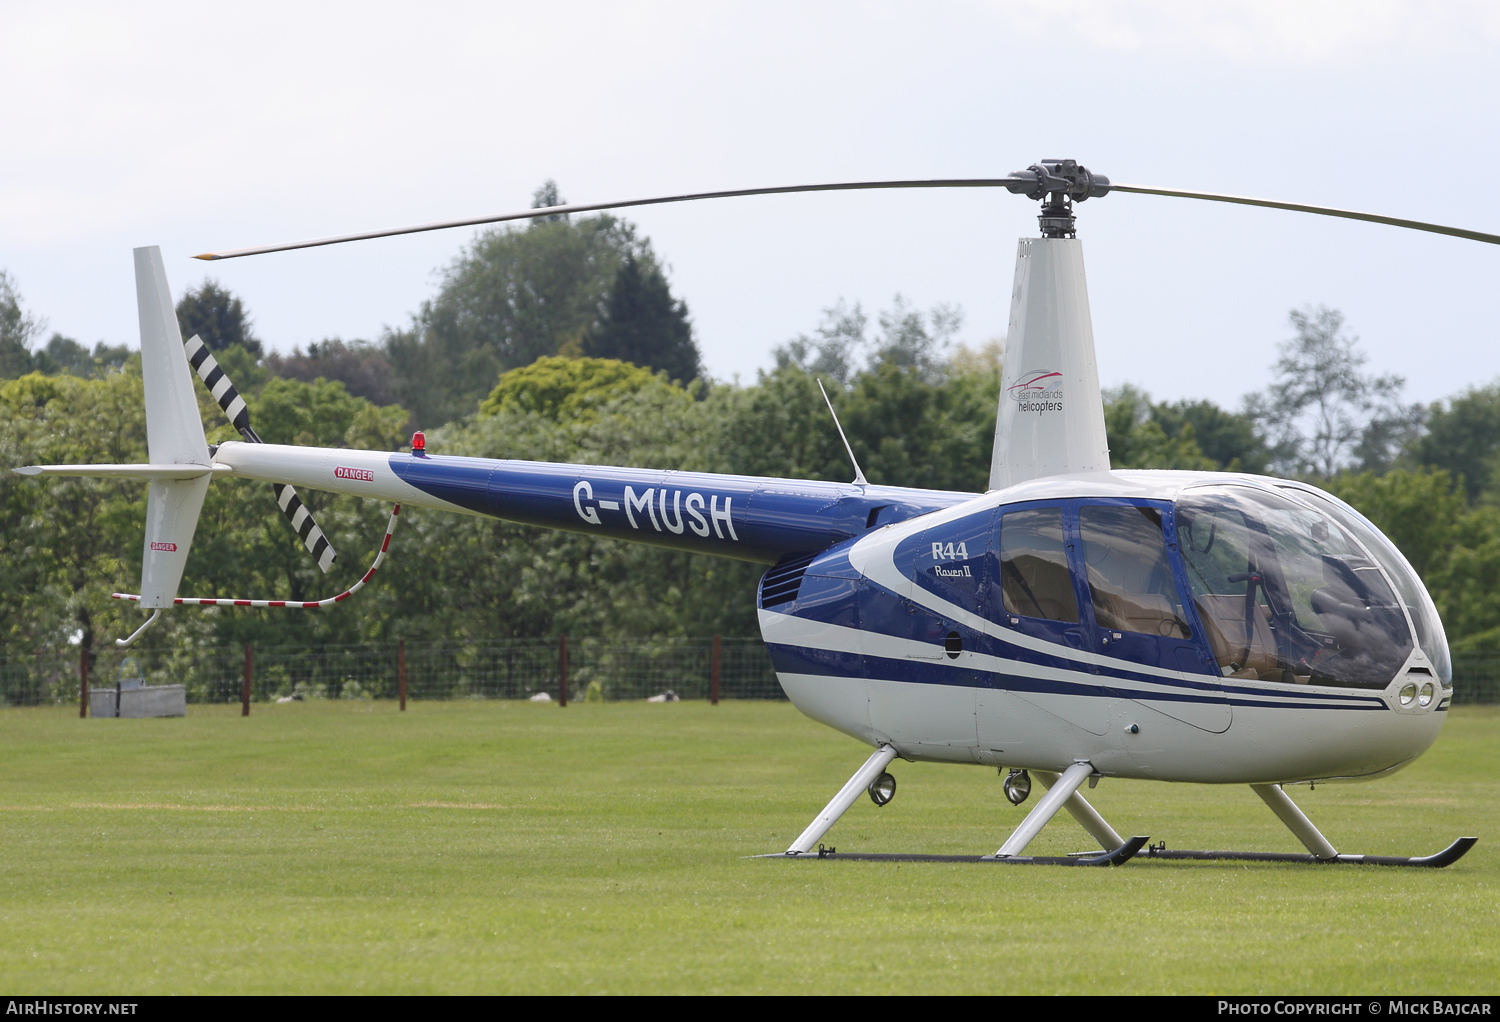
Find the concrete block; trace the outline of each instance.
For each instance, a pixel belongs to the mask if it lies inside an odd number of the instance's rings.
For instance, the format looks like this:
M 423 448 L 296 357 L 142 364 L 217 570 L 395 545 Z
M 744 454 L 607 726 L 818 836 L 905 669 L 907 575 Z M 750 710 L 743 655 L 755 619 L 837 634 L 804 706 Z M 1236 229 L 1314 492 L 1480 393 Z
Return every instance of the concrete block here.
M 149 686 L 132 689 L 125 689 L 120 692 L 120 718 L 164 717 L 185 717 L 185 687 L 181 685 Z M 104 718 L 116 717 L 115 706 L 116 690 L 112 687 L 90 689 L 90 716 Z

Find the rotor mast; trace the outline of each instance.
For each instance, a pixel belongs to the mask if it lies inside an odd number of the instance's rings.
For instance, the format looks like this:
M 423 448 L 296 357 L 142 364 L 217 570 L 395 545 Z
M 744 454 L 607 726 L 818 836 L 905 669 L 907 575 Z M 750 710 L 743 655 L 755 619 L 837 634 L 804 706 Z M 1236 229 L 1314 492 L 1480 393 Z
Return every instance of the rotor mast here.
M 1091 197 L 1101 197 L 1108 193 L 1111 186 L 1108 178 L 1091 172 L 1072 159 L 1062 160 L 1053 159 L 1042 161 L 1008 176 L 1014 181 L 1004 186 L 1014 194 L 1021 194 L 1044 203 L 1038 218 L 1043 239 L 1076 238 L 1076 219 L 1072 203 L 1085 201 Z
M 1000 490 L 1038 477 L 1108 471 L 1110 464 L 1081 246 L 1077 236 L 1073 204 L 1108 193 L 1110 181 L 1070 160 L 1044 160 L 1012 175 L 1008 190 L 1044 203 L 1038 218 L 1042 237 L 1019 239 L 989 487 Z

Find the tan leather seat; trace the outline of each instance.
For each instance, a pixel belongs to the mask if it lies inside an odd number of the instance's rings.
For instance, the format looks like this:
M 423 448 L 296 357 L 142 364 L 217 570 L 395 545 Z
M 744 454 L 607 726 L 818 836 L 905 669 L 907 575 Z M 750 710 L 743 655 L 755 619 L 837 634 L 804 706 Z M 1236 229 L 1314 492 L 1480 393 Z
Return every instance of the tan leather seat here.
M 1186 623 L 1179 619 L 1169 599 L 1161 594 L 1110 594 L 1095 589 L 1092 593 L 1097 624 L 1102 628 L 1134 632 L 1185 639 L 1191 636 Z
M 1217 662 L 1221 669 L 1238 662 L 1245 652 L 1245 597 L 1241 595 L 1206 595 L 1198 597 L 1195 603 L 1208 635 Z M 1256 604 L 1249 653 L 1231 677 L 1255 680 L 1307 682 L 1282 669 L 1269 623 L 1269 608 Z

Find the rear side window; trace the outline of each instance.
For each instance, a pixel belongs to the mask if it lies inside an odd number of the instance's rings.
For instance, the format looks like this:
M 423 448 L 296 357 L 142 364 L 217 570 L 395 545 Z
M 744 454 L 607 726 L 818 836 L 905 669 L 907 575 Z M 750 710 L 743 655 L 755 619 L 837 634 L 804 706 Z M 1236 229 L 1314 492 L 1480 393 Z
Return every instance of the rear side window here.
M 1185 639 L 1191 636 L 1166 552 L 1160 512 L 1156 508 L 1112 505 L 1080 507 L 1079 520 L 1089 587 L 1097 623 L 1100 628 Z
M 1001 555 L 1001 586 L 1005 610 L 1011 614 L 1072 623 L 1079 623 L 1079 613 L 1068 564 L 1064 538 L 1061 508 L 1036 508 L 1007 512 L 1001 519 L 1000 539 Z

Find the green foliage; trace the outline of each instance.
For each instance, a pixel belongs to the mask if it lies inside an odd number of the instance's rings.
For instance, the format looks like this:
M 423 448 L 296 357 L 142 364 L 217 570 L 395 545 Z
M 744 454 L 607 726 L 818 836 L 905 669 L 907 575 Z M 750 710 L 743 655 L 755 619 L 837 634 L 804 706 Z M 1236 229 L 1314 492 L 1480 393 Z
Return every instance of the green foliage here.
M 1189 435 L 1201 452 L 1218 470 L 1234 472 L 1264 473 L 1267 468 L 1269 453 L 1263 438 L 1256 431 L 1254 423 L 1246 416 L 1226 411 L 1209 400 L 1182 401 L 1151 404 L 1150 416 L 1167 438 L 1174 440 Z
M 1347 467 L 1379 471 L 1389 468 L 1402 446 L 1415 436 L 1421 417 L 1420 409 L 1408 408 L 1398 401 L 1405 379 L 1394 375 L 1373 375 L 1362 371 L 1369 357 L 1357 349 L 1358 338 L 1345 334 L 1343 313 L 1323 306 L 1291 311 L 1288 317 L 1297 335 L 1281 344 L 1273 382 L 1264 392 L 1247 397 L 1247 413 L 1272 439 L 1271 458 L 1279 471 L 1328 479 Z
M 702 375 L 700 352 L 695 342 L 686 304 L 673 298 L 661 268 L 652 262 L 639 260 L 628 251 L 617 272 L 595 322 L 582 338 L 581 353 L 596 358 L 615 359 L 664 372 L 670 378 L 686 383 Z
M 532 413 L 560 422 L 596 417 L 600 405 L 620 396 L 654 386 L 670 387 L 646 369 L 614 359 L 543 357 L 530 365 L 506 372 L 478 409 L 482 415 L 494 415 L 509 411 Z
M 1130 384 L 1104 392 L 1104 405 L 1106 429 L 1112 469 L 1155 469 L 1212 470 L 1217 467 L 1213 460 L 1205 456 L 1196 443 L 1194 424 L 1183 420 L 1170 436 L 1153 414 L 1154 409 L 1148 395 Z
M 0 560 L 0 649 L 7 653 L 60 646 L 77 630 L 85 647 L 93 646 L 96 629 L 120 627 L 125 608 L 109 598 L 142 541 L 145 488 L 129 481 L 91 478 L 34 479 L 17 476 L 9 469 L 29 464 L 142 462 L 146 460 L 142 382 L 138 375 L 116 372 L 96 381 L 34 373 L 0 385 L 0 506 L 3 510 L 3 556 Z
M 236 297 L 212 280 L 207 280 L 196 289 L 189 289 L 175 307 L 183 339 L 198 335 L 205 345 L 217 353 L 233 346 L 240 346 L 257 358 L 261 355 L 261 343 L 251 332 L 251 325 L 240 298 Z
M 1410 457 L 1419 464 L 1445 470 L 1462 485 L 1469 500 L 1478 500 L 1482 494 L 1495 488 L 1497 460 L 1496 456 L 1500 446 L 1500 384 L 1493 383 L 1485 387 L 1469 389 L 1459 396 L 1431 405 L 1426 425 L 1426 433 L 1409 447 Z
M 1434 572 L 1429 587 L 1442 617 L 1454 652 L 1467 652 L 1500 649 L 1500 509 L 1490 505 L 1479 505 L 1460 518 L 1453 529 L 1460 539 L 1453 545 L 1440 571 Z
M 850 309 L 843 300 L 824 310 L 824 317 L 813 336 L 802 334 L 775 349 L 776 368 L 796 368 L 831 383 L 848 384 L 861 367 L 870 372 L 886 363 L 913 370 L 928 382 L 939 382 L 949 371 L 944 351 L 962 324 L 963 312 L 956 306 L 936 305 L 927 313 L 919 312 L 900 294 L 895 294 L 891 308 L 877 315 L 880 332 L 871 338 L 866 336 L 869 318 L 858 302 Z
M 30 349 L 31 339 L 43 329 L 44 323 L 24 309 L 13 279 L 8 272 L 0 269 L 0 379 L 13 379 L 33 371 L 34 363 Z
M 1328 484 L 1331 491 L 1360 510 L 1396 544 L 1420 575 L 1434 599 L 1455 653 L 1500 648 L 1500 508 L 1489 504 L 1469 505 L 1446 471 L 1396 469 L 1380 476 L 1370 473 L 1341 477 Z
M 648 242 L 637 239 L 632 225 L 609 216 L 597 217 L 536 223 L 525 229 L 501 228 L 482 232 L 445 271 L 439 295 L 425 304 L 408 329 L 387 332 L 383 344 L 397 381 L 398 398 L 421 426 L 431 427 L 472 414 L 503 372 L 581 344 L 627 255 L 655 269 Z
M 397 387 L 393 368 L 381 347 L 362 340 L 346 342 L 336 337 L 309 344 L 305 353 L 299 346 L 289 355 L 273 353 L 265 359 L 265 368 L 273 375 L 310 382 L 320 379 L 335 380 L 343 383 L 349 394 L 366 399 L 377 406 L 397 403 Z
M 1446 471 L 1411 471 L 1398 469 L 1379 476 L 1371 472 L 1343 476 L 1327 484 L 1327 489 L 1359 510 L 1396 544 L 1424 580 L 1430 580 L 1445 569 L 1454 550 L 1464 545 L 1469 510 L 1461 494 L 1454 493 L 1451 479 Z

